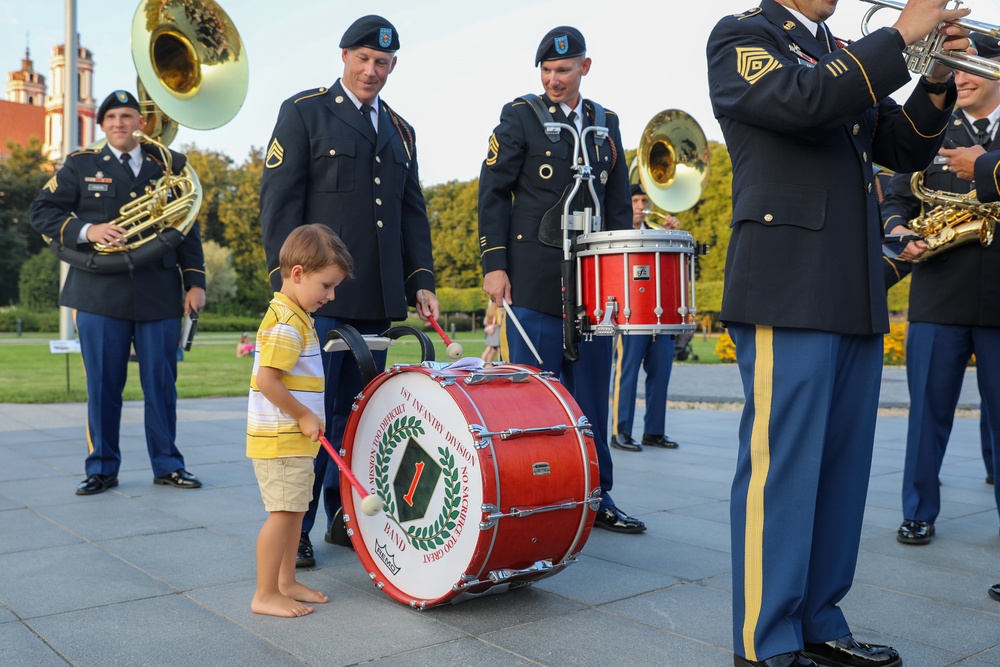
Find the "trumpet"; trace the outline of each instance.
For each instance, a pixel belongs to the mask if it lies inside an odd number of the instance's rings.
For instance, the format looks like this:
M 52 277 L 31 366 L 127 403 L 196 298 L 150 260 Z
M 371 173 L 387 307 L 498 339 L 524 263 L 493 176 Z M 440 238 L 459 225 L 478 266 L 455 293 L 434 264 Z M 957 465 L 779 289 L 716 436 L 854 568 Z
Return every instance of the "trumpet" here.
M 935 30 L 923 39 L 905 49 L 908 70 L 922 76 L 926 76 L 932 73 L 937 63 L 987 79 L 1000 80 L 1000 63 L 961 51 L 945 50 L 942 44 L 949 38 Z M 966 19 L 960 19 L 949 23 L 978 34 L 985 35 L 992 39 L 1000 39 L 1000 28 L 982 22 Z M 902 11 L 907 3 L 894 0 L 861 0 L 875 5 L 865 13 L 861 28 L 863 35 L 869 35 L 868 24 L 873 15 L 881 9 L 888 8 Z M 963 0 L 954 0 L 956 9 Z

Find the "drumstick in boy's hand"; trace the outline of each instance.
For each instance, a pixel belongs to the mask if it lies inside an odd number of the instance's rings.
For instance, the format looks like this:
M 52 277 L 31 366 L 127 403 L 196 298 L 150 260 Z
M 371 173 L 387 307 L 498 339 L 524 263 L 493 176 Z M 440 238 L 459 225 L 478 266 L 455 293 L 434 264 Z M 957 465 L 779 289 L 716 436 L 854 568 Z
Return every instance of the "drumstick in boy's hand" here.
M 320 434 L 319 439 L 323 447 L 340 468 L 341 471 L 347 478 L 352 487 L 358 492 L 362 499 L 360 505 L 360 509 L 365 515 L 372 516 L 376 514 L 382 509 L 383 503 L 382 499 L 378 495 L 369 494 L 367 491 L 354 475 L 350 468 L 324 435 Z

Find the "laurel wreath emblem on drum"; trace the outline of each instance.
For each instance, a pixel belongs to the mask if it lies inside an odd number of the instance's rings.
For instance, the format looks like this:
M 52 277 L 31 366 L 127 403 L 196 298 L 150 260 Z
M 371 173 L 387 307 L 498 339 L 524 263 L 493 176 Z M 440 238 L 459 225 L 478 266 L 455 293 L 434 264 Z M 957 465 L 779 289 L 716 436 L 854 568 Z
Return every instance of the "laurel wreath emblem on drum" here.
M 412 526 L 404 529 L 408 540 L 415 548 L 426 551 L 442 546 L 451 535 L 459 516 L 461 486 L 458 476 L 458 471 L 453 454 L 445 447 L 438 447 L 438 451 L 444 485 L 444 498 L 442 510 L 431 525 L 420 527 Z M 375 460 L 375 482 L 378 493 L 384 499 L 388 516 L 393 517 L 397 516 L 397 508 L 389 480 L 389 462 L 394 451 L 398 445 L 412 437 L 425 434 L 422 422 L 414 416 L 397 418 L 384 433 Z

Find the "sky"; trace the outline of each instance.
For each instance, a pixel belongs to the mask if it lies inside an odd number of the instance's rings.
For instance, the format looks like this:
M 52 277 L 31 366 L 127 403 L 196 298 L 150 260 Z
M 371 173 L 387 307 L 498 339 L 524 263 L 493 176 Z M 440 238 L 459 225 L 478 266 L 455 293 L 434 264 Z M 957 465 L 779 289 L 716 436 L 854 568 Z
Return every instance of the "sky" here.
M 542 37 L 555 26 L 571 24 L 583 32 L 593 64 L 581 87 L 582 94 L 619 113 L 624 147 L 635 148 L 646 124 L 663 109 L 681 109 L 694 117 L 710 140 L 722 141 L 721 131 L 711 112 L 706 75 L 705 43 L 718 18 L 757 6 L 755 0 L 603 0 L 496 0 L 375 0 L 363 4 L 336 0 L 223 0 L 219 3 L 232 19 L 245 45 L 251 77 L 245 102 L 236 117 L 223 127 L 203 132 L 182 127 L 172 147 L 193 144 L 203 150 L 217 150 L 242 163 L 252 147 L 266 147 L 281 101 L 304 90 L 332 84 L 344 71 L 337 44 L 347 27 L 362 14 L 377 13 L 395 24 L 401 44 L 396 67 L 382 92 L 384 99 L 416 128 L 421 181 L 425 186 L 477 177 L 502 105 L 523 94 L 543 92 L 533 56 Z M 76 0 L 79 42 L 92 51 L 95 64 L 94 95 L 99 102 L 114 89 L 136 90 L 136 75 L 130 47 L 130 31 L 138 0 Z M 18 71 L 27 44 L 35 67 L 51 83 L 48 61 L 52 45 L 65 43 L 65 0 L 0 0 L 0 72 Z M 839 39 L 860 39 L 862 16 L 871 5 L 860 0 L 840 0 L 837 12 L 827 24 Z M 964 5 L 973 9 L 972 19 L 1000 26 L 1000 0 L 967 0 Z M 872 26 L 892 24 L 899 12 L 886 9 L 878 14 Z

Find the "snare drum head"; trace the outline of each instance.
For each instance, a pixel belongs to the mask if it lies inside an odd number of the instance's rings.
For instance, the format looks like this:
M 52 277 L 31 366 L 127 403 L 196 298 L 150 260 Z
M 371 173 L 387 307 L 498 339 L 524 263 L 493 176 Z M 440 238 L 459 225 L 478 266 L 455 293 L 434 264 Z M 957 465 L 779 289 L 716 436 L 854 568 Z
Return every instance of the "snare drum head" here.
M 351 417 L 344 437 L 346 459 L 363 486 L 383 499 L 383 511 L 371 517 L 360 512 L 360 499 L 356 491 L 344 495 L 345 517 L 358 556 L 369 572 L 377 572 L 376 581 L 385 582 L 385 592 L 402 602 L 433 601 L 448 595 L 474 558 L 480 532 L 478 523 L 483 499 L 483 484 L 479 459 L 467 422 L 460 408 L 449 393 L 422 371 L 384 374 L 368 386 Z

